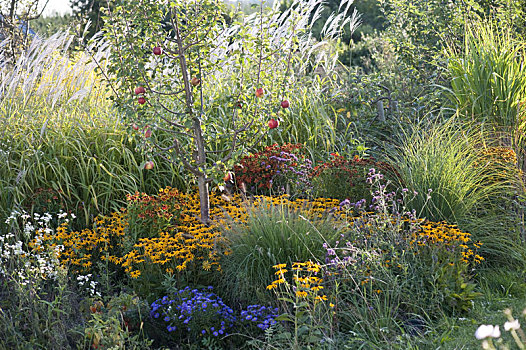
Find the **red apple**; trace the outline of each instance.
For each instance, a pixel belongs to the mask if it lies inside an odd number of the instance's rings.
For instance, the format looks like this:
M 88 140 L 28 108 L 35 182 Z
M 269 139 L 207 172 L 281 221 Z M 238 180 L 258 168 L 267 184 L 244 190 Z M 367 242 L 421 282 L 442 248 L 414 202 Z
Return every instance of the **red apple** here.
M 146 128 L 145 132 L 144 133 L 144 137 L 149 138 L 150 136 L 151 138 L 152 132 L 150 128 Z
M 144 87 L 140 86 L 139 86 L 134 89 L 136 90 L 134 90 L 136 95 L 143 94 L 146 92 Z
M 260 98 L 261 97 L 264 95 L 264 91 L 263 88 L 258 88 L 256 91 L 256 97 Z
M 161 47 L 154 47 L 153 50 L 153 54 L 156 55 L 160 55 L 164 52 L 163 51 Z
M 268 123 L 268 127 L 271 129 L 273 129 L 277 127 L 278 127 L 279 123 L 278 121 L 274 119 L 270 119 Z
M 153 161 L 147 161 L 144 166 L 144 169 L 149 170 L 153 169 L 154 165 Z
M 242 108 L 242 102 L 241 101 L 237 101 L 236 103 L 236 107 L 238 108 Z
M 193 77 L 190 82 L 193 86 L 198 86 L 200 83 L 201 82 L 200 79 L 199 79 L 195 77 Z
M 137 101 L 138 103 L 142 105 L 146 103 L 146 99 L 143 97 L 139 97 Z
M 132 125 L 133 130 L 137 131 L 139 128 L 135 123 Z
M 289 107 L 289 105 L 290 105 L 288 100 L 283 100 L 281 103 L 281 107 L 284 108 L 284 109 Z

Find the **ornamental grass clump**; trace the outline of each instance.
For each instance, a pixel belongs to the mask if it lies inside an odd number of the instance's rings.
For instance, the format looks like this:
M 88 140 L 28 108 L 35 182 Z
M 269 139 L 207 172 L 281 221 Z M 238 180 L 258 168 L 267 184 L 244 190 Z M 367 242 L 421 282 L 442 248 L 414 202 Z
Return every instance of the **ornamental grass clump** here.
M 123 206 L 126 194 L 138 191 L 152 192 L 168 184 L 186 186 L 178 167 L 168 164 L 158 164 L 155 173 L 142 171 L 146 157 L 137 150 L 140 140 L 136 135 L 131 135 L 131 124 L 127 124 L 112 106 L 106 89 L 99 73 L 96 61 L 105 59 L 109 53 L 108 45 L 96 46 L 95 42 L 89 44 L 92 54 L 70 49 L 75 37 L 67 33 L 58 33 L 45 40 L 32 40 L 30 46 L 13 66 L 3 66 L 0 78 L 0 164 L 0 215 L 7 216 L 13 209 L 23 208 L 30 212 L 46 212 L 57 214 L 59 210 L 73 210 L 79 219 L 72 223 L 77 229 L 89 226 L 94 217 L 100 214 L 106 214 Z
M 43 210 L 55 214 L 60 210 L 72 210 L 79 218 L 74 224 L 78 228 L 89 226 L 93 218 L 99 214 L 106 214 L 125 205 L 126 194 L 141 191 L 152 193 L 169 184 L 185 186 L 177 168 L 168 164 L 159 164 L 155 173 L 143 171 L 142 167 L 145 157 L 136 150 L 139 140 L 129 134 L 126 126 L 110 111 L 97 111 L 92 114 L 84 111 L 65 112 L 57 109 L 20 112 L 25 118 L 11 117 L 0 120 L 3 130 L 0 134 L 0 162 L 4 165 L 0 169 L 0 213 L 7 216 L 12 208 L 24 208 L 28 211 L 38 211 Z
M 519 243 L 521 239 L 518 230 L 519 219 L 511 200 L 518 190 L 519 179 L 516 171 L 504 170 L 502 161 L 489 160 L 488 156 L 494 148 L 486 147 L 488 135 L 472 129 L 464 123 L 452 119 L 446 122 L 428 125 L 420 124 L 412 126 L 412 130 L 402 135 L 397 147 L 389 155 L 390 162 L 397 165 L 397 169 L 400 175 L 400 185 L 416 195 L 407 204 L 408 208 L 416 211 L 418 217 L 437 222 L 444 220 L 452 224 L 458 224 L 460 228 L 471 233 L 475 239 L 484 242 L 481 251 L 492 255 L 491 263 L 523 263 L 524 259 Z M 503 256 L 511 257 L 504 262 Z
M 491 177 L 487 178 L 490 183 L 494 182 L 496 183 L 509 182 L 512 187 L 507 197 L 499 196 L 500 193 L 495 193 L 495 200 L 498 200 L 502 208 L 513 210 L 513 200 L 515 199 L 515 195 L 523 192 L 525 188 L 523 180 L 524 176 L 523 170 L 518 167 L 518 158 L 516 153 L 512 148 L 501 146 L 496 146 L 492 147 L 486 147 L 480 150 L 478 154 L 479 158 L 473 166 L 483 168 L 490 164 L 491 164 Z
M 443 124 L 427 125 L 414 125 L 411 131 L 402 135 L 399 145 L 393 152 L 389 154 L 392 163 L 397 164 L 401 184 L 412 192 L 418 194 L 407 204 L 411 209 L 415 209 L 420 217 L 424 217 L 430 220 L 438 221 L 445 220 L 453 224 L 466 219 L 480 207 L 493 205 L 488 200 L 491 193 L 503 193 L 504 189 L 488 182 L 492 174 L 487 173 L 492 170 L 491 164 L 486 163 L 482 166 L 477 166 L 480 160 L 478 156 L 480 147 L 484 140 L 480 135 L 465 129 L 466 126 L 451 120 Z M 430 199 L 427 198 L 429 188 L 433 191 Z

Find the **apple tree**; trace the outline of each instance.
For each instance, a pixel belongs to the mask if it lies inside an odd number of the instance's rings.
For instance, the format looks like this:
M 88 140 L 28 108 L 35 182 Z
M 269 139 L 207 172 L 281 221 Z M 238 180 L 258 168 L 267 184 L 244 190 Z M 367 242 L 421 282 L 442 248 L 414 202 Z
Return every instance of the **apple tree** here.
M 201 221 L 209 222 L 209 187 L 211 183 L 220 183 L 229 179 L 226 173 L 246 149 L 252 147 L 270 132 L 279 132 L 280 113 L 288 113 L 290 91 L 304 69 L 309 56 L 318 52 L 307 30 L 318 17 L 321 0 L 297 1 L 283 14 L 275 8 L 268 8 L 262 0 L 258 11 L 250 16 L 243 16 L 227 9 L 222 1 L 206 0 L 144 0 L 130 1 L 124 0 L 106 13 L 104 39 L 112 48 L 112 53 L 105 64 L 117 104 L 126 113 L 127 123 L 143 137 L 146 152 L 163 160 L 180 164 L 196 178 L 200 195 Z M 336 16 L 332 21 L 332 29 L 343 26 L 349 19 L 344 16 Z M 151 160 L 144 167 L 151 168 L 155 165 Z

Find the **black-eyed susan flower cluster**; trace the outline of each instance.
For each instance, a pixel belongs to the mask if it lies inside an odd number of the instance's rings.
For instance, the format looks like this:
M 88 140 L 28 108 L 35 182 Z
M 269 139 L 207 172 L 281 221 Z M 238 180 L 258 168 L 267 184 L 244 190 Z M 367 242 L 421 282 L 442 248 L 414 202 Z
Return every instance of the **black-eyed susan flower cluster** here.
M 456 225 L 452 225 L 445 222 L 433 222 L 423 221 L 420 225 L 419 229 L 413 232 L 410 238 L 410 252 L 413 252 L 414 259 L 411 263 L 417 266 L 422 278 L 428 279 L 433 287 L 431 292 L 440 295 L 444 302 L 441 308 L 466 312 L 472 307 L 472 301 L 478 294 L 475 290 L 475 285 L 471 280 L 472 268 L 484 261 L 483 257 L 477 254 L 477 249 L 481 247 L 481 243 L 472 241 L 470 234 L 459 229 Z
M 115 212 L 107 217 L 101 217 L 96 218 L 92 229 L 86 229 L 79 231 L 69 231 L 67 221 L 58 226 L 55 232 L 41 230 L 37 232 L 34 240 L 30 245 L 35 249 L 42 249 L 43 245 L 54 247 L 58 245 L 63 247 L 59 254 L 59 259 L 63 264 L 72 266 L 74 270 L 81 271 L 88 269 L 93 266 L 93 262 L 100 260 L 108 260 L 118 264 L 120 260 L 118 253 L 127 228 L 127 223 L 124 212 Z
M 135 207 L 131 213 L 124 209 L 106 217 L 100 216 L 95 219 L 93 228 L 76 231 L 69 230 L 67 222 L 60 225 L 54 233 L 39 232 L 35 240 L 53 246 L 61 244 L 64 248 L 59 257 L 63 264 L 70 265 L 79 270 L 90 269 L 95 261 L 108 261 L 122 267 L 132 278 L 140 277 L 142 267 L 152 264 L 161 267 L 164 272 L 182 271 L 192 263 L 198 263 L 204 270 L 219 269 L 218 256 L 221 245 L 219 232 L 211 227 L 204 226 L 198 219 L 199 206 L 195 196 L 182 194 L 170 188 L 161 189 L 158 196 L 148 196 L 144 194 L 136 194 L 128 197 Z M 157 223 L 157 231 L 153 234 L 151 228 L 140 230 L 141 220 Z M 135 225 L 134 229 L 130 230 L 130 221 Z M 184 202 L 186 211 L 182 212 Z M 158 224 L 162 220 L 165 224 Z M 142 213 L 140 207 L 145 209 Z
M 449 253 L 450 259 L 449 264 L 455 264 L 454 258 L 458 258 L 460 262 L 467 264 L 473 263 L 478 264 L 482 262 L 484 258 L 476 253 L 477 249 L 481 247 L 481 242 L 472 242 L 470 234 L 462 231 L 455 225 L 449 224 L 445 222 L 436 222 L 424 221 L 420 223 L 420 229 L 413 232 L 410 238 L 410 244 L 414 249 L 419 250 L 424 247 L 437 249 Z
M 160 232 L 157 237 L 145 238 L 140 238 L 130 251 L 123 257 L 121 264 L 132 277 L 138 277 L 142 267 L 151 264 L 159 265 L 165 267 L 165 271 L 171 273 L 180 272 L 191 268 L 196 269 L 221 271 L 219 260 L 221 256 L 229 254 L 229 248 L 218 228 L 227 226 L 230 220 L 246 222 L 248 207 L 240 195 L 227 196 L 215 193 L 210 196 L 210 215 L 213 219 L 212 225 L 206 226 L 200 220 L 199 193 L 192 194 L 180 194 L 184 199 L 185 207 L 179 214 L 178 224 L 169 232 Z M 318 199 L 311 202 L 303 200 L 290 201 L 287 195 L 276 197 L 257 196 L 252 200 L 253 207 L 279 205 L 289 206 L 292 210 L 308 206 L 311 218 L 318 218 L 335 209 L 339 201 L 328 199 Z
M 287 264 L 278 264 L 273 266 L 277 279 L 267 286 L 268 290 L 278 289 L 282 285 L 287 292 L 292 291 L 296 298 L 309 300 L 315 303 L 327 301 L 328 300 L 327 296 L 323 293 L 323 278 L 321 278 L 321 266 L 318 262 L 306 261 L 304 262 L 296 262 L 292 263 L 290 272 L 292 273 L 292 283 L 288 281 L 289 271 L 287 268 Z
M 156 231 L 146 227 L 147 234 L 139 232 L 134 235 L 135 239 L 131 242 L 131 248 L 125 250 L 117 262 L 133 279 L 139 277 L 143 271 L 153 265 L 162 271 L 173 274 L 192 269 L 209 271 L 214 270 L 220 271 L 219 257 L 223 254 L 228 254 L 227 248 L 219 230 L 214 225 L 206 226 L 199 220 L 199 197 L 198 193 L 190 194 L 182 194 L 170 188 L 159 190 L 159 195 L 150 197 L 142 194 L 130 198 L 131 201 L 155 203 L 153 212 L 150 204 L 146 205 L 147 212 L 143 217 L 134 216 L 132 220 L 138 225 L 142 219 L 149 223 L 152 219 L 165 221 L 164 226 L 158 225 Z M 219 216 L 224 215 L 223 209 L 234 217 L 239 216 L 238 212 L 242 208 L 233 201 L 227 201 L 219 196 L 211 196 L 211 216 Z M 127 213 L 128 220 L 130 220 L 131 213 Z M 137 211 L 137 215 L 142 213 Z

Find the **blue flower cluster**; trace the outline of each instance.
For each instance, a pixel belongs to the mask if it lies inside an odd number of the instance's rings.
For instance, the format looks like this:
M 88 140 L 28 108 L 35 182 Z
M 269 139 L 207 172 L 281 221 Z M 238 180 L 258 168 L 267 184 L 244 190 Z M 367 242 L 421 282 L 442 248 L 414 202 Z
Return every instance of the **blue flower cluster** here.
M 242 310 L 240 320 L 245 323 L 248 322 L 252 324 L 256 324 L 261 330 L 265 330 L 271 326 L 276 324 L 275 318 L 278 316 L 278 309 L 257 305 L 251 305 L 247 307 L 247 310 Z
M 153 302 L 151 306 L 150 316 L 155 319 L 161 318 L 168 324 L 167 329 L 170 333 L 179 329 L 195 335 L 203 335 L 210 334 L 216 337 L 220 336 L 227 335 L 227 329 L 232 327 L 236 319 L 233 310 L 224 303 L 221 298 L 211 292 L 212 287 L 202 290 L 187 288 L 178 291 L 173 298 L 166 296 Z
M 274 319 L 278 316 L 278 309 L 257 305 L 250 305 L 236 317 L 233 310 L 224 303 L 221 298 L 216 295 L 212 292 L 213 287 L 210 286 L 204 290 L 192 289 L 188 287 L 178 291 L 171 299 L 169 295 L 157 300 L 151 304 L 150 316 L 154 319 L 162 320 L 167 324 L 166 329 L 170 332 L 178 331 L 193 337 L 211 335 L 215 337 L 226 336 L 229 329 L 233 328 L 235 324 L 247 326 L 257 326 L 260 330 L 265 330 L 278 322 Z

